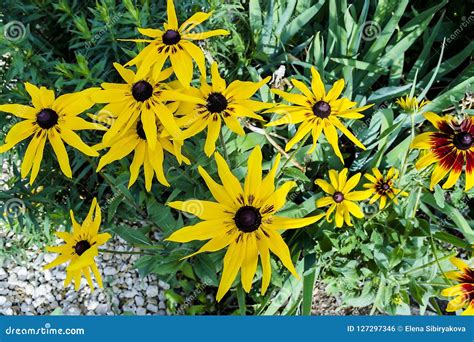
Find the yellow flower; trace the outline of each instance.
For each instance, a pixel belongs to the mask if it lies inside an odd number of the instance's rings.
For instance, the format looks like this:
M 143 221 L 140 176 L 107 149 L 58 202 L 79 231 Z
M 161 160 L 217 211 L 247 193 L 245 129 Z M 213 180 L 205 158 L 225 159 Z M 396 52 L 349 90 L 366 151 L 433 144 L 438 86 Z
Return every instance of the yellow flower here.
M 165 151 L 175 156 L 179 163 L 183 162 L 190 164 L 189 160 L 181 154 L 181 149 L 183 142 L 175 139 L 173 140 L 160 123 L 157 123 L 158 136 L 155 145 L 155 150 L 151 150 L 150 146 L 147 141 L 142 121 L 137 121 L 125 134 L 112 140 L 111 145 L 103 144 L 96 145 L 96 148 L 101 149 L 110 146 L 110 150 L 100 159 L 97 171 L 98 172 L 105 166 L 113 162 L 121 159 L 125 157 L 134 150 L 134 157 L 130 169 L 130 178 L 128 187 L 131 187 L 137 179 L 141 167 L 143 164 L 146 190 L 151 192 L 152 182 L 155 173 L 159 182 L 166 186 L 170 186 L 165 176 L 163 168 L 164 156 Z
M 377 168 L 373 168 L 372 171 L 373 175 L 367 174 L 363 175 L 371 182 L 363 185 L 364 188 L 371 189 L 374 195 L 370 200 L 370 204 L 374 203 L 380 199 L 380 209 L 384 209 L 387 202 L 387 197 L 394 201 L 395 204 L 398 204 L 398 199 L 394 196 L 396 196 L 400 193 L 401 196 L 407 196 L 409 194 L 394 187 L 395 180 L 399 177 L 399 172 L 396 168 L 391 167 L 385 177 Z
M 272 89 L 273 92 L 294 105 L 279 105 L 266 111 L 273 112 L 284 115 L 283 117 L 275 121 L 268 123 L 267 126 L 274 126 L 291 123 L 294 124 L 300 124 L 295 135 L 286 145 L 285 150 L 288 151 L 308 134 L 312 132 L 313 146 L 307 153 L 312 153 L 322 132 L 342 162 L 344 161 L 338 145 L 338 137 L 337 128 L 345 135 L 356 145 L 362 149 L 365 149 L 364 145 L 346 128 L 339 118 L 350 119 L 359 119 L 365 116 L 359 112 L 371 108 L 372 104 L 357 108 L 353 108 L 357 103 L 353 102 L 346 98 L 339 98 L 344 87 L 344 79 L 338 80 L 326 94 L 324 85 L 319 74 L 313 66 L 311 70 L 312 75 L 311 90 L 303 83 L 295 79 L 291 80 L 293 84 L 302 94 L 292 94 L 276 89 Z
M 79 291 L 82 275 L 84 275 L 92 291 L 94 290 L 93 284 L 90 271 L 93 273 L 100 288 L 103 287 L 101 276 L 95 262 L 94 257 L 98 255 L 98 247 L 104 244 L 112 237 L 107 233 L 98 234 L 101 222 L 101 211 L 95 197 L 88 214 L 81 226 L 75 219 L 72 210 L 70 212 L 73 228 L 73 233 L 61 232 L 56 232 L 57 236 L 65 241 L 65 244 L 61 246 L 47 247 L 47 251 L 60 254 L 55 260 L 44 267 L 45 270 L 52 268 L 69 261 L 66 271 L 67 273 L 64 285 L 66 287 L 74 280 L 75 291 Z
M 458 268 L 458 271 L 449 271 L 444 274 L 449 278 L 460 283 L 456 285 L 445 289 L 441 292 L 441 296 L 450 297 L 456 297 L 448 303 L 448 305 L 445 311 L 452 312 L 466 308 L 462 315 L 474 315 L 474 299 L 473 295 L 474 291 L 474 269 L 468 266 L 468 265 L 464 260 L 454 257 L 449 260 Z
M 197 12 L 191 17 L 179 26 L 175 10 L 173 0 L 167 0 L 167 11 L 168 21 L 164 25 L 164 30 L 145 28 L 139 28 L 138 31 L 142 34 L 153 39 L 121 39 L 125 41 L 144 42 L 151 43 L 146 47 L 133 59 L 126 64 L 128 66 L 140 64 L 141 70 L 138 71 L 138 78 L 144 77 L 150 68 L 154 66 L 154 70 L 161 70 L 165 62 L 169 58 L 176 77 L 184 87 L 188 88 L 193 76 L 193 58 L 202 74 L 205 70 L 205 56 L 201 49 L 191 41 L 208 39 L 210 37 L 222 35 L 229 35 L 228 31 L 221 29 L 204 32 L 191 33 L 195 27 L 209 18 L 212 13 Z
M 219 74 L 217 63 L 215 62 L 211 65 L 212 85 L 207 84 L 205 74 L 201 80 L 201 85 L 199 89 L 191 88 L 185 91 L 186 97 L 182 97 L 182 94 L 176 92 L 174 97 L 181 102 L 178 113 L 185 114 L 177 120 L 180 127 L 185 126 L 190 127 L 183 132 L 182 138 L 186 139 L 197 134 L 202 131 L 207 127 L 207 136 L 204 151 L 208 157 L 215 151 L 215 144 L 220 132 L 222 119 L 230 130 L 239 135 L 245 135 L 244 131 L 238 119 L 246 117 L 263 120 L 261 116 L 256 114 L 255 112 L 272 106 L 272 104 L 256 101 L 250 99 L 260 88 L 270 80 L 270 76 L 259 82 L 239 81 L 234 81 L 227 86 L 226 82 Z
M 408 94 L 405 98 L 401 97 L 397 99 L 395 103 L 399 105 L 405 112 L 410 113 L 418 112 L 422 107 L 431 102 L 427 100 L 418 101 L 416 97 L 410 97 Z
M 474 185 L 474 118 L 469 116 L 460 121 L 449 115 L 441 117 L 432 112 L 424 113 L 425 118 L 430 121 L 437 131 L 423 133 L 417 136 L 412 143 L 411 148 L 427 150 L 422 155 L 415 165 L 418 170 L 429 166 L 435 164 L 431 177 L 430 188 L 431 189 L 449 174 L 448 178 L 442 187 L 445 189 L 452 188 L 459 178 L 465 165 L 465 191 L 469 191 Z
M 224 260 L 224 267 L 217 294 L 218 302 L 227 293 L 240 270 L 242 284 L 245 291 L 250 291 L 260 255 L 263 275 L 261 289 L 261 294 L 265 293 L 269 285 L 271 276 L 270 251 L 277 255 L 284 265 L 294 276 L 298 277 L 292 261 L 288 247 L 280 235 L 279 230 L 291 229 L 305 227 L 319 220 L 325 214 L 304 218 L 289 218 L 275 215 L 285 205 L 287 194 L 296 183 L 290 181 L 285 183 L 279 188 L 275 190 L 275 176 L 280 159 L 280 154 L 269 172 L 262 180 L 262 154 L 258 144 L 249 157 L 247 177 L 243 186 L 232 173 L 229 167 L 219 153 L 215 153 L 219 176 L 223 185 L 216 183 L 201 166 L 198 170 L 216 201 L 193 200 L 172 202 L 168 206 L 196 215 L 204 221 L 192 226 L 185 227 L 173 233 L 167 240 L 177 242 L 187 242 L 195 240 L 210 240 L 197 251 L 188 257 L 204 252 L 213 252 L 228 247 Z
M 329 170 L 330 183 L 322 179 L 315 180 L 315 183 L 325 192 L 330 195 L 319 199 L 315 202 L 318 208 L 330 206 L 326 213 L 326 219 L 328 222 L 332 222 L 331 214 L 335 212 L 335 223 L 337 227 L 342 227 L 344 222 L 349 226 L 353 226 L 350 215 L 352 215 L 358 218 L 362 218 L 365 216 L 356 202 L 368 199 L 371 195 L 373 191 L 352 191 L 357 185 L 361 177 L 361 173 L 356 174 L 347 180 L 348 169 L 344 168 L 339 174 L 336 170 Z
M 55 98 L 54 91 L 43 87 L 39 88 L 29 83 L 25 83 L 25 88 L 31 97 L 33 107 L 19 104 L 8 104 L 0 105 L 0 111 L 7 112 L 25 120 L 14 125 L 7 134 L 4 145 L 0 147 L 0 153 L 6 152 L 23 140 L 33 136 L 24 155 L 21 167 L 21 175 L 24 179 L 31 171 L 30 184 L 33 184 L 39 172 L 46 140 L 49 141 L 57 158 L 62 171 L 67 177 L 72 178 L 72 173 L 67 152 L 63 141 L 87 155 L 92 156 L 98 156 L 97 152 L 83 142 L 79 136 L 73 131 L 82 130 L 101 130 L 106 128 L 100 125 L 89 122 L 77 116 L 94 105 L 90 98 L 91 93 L 95 92 L 98 88 L 93 88 L 75 93 L 67 94 Z
M 103 90 L 98 91 L 92 95 L 92 99 L 97 103 L 108 103 L 101 111 L 111 113 L 115 120 L 113 120 L 110 128 L 106 133 L 103 138 L 104 143 L 109 144 L 114 137 L 124 134 L 140 119 L 143 123 L 143 127 L 150 149 L 154 150 L 158 139 L 157 120 L 162 124 L 173 137 L 177 137 L 182 133 L 177 124 L 173 113 L 177 107 L 177 103 L 171 104 L 167 102 L 171 100 L 168 95 L 167 91 L 171 89 L 170 85 L 162 82 L 172 74 L 171 68 L 155 73 L 150 73 L 144 77 L 140 77 L 131 70 L 125 68 L 118 63 L 114 63 L 114 66 L 121 76 L 126 82 L 125 84 L 107 83 L 102 84 Z

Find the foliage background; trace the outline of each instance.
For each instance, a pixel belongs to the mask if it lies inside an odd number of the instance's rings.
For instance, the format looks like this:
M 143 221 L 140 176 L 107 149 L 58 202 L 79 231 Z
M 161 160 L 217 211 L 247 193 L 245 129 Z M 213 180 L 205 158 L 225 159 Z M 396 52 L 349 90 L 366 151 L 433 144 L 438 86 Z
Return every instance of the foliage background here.
M 1 197 L 4 207 L 3 225 L 27 236 L 22 244 L 43 244 L 51 240 L 51 232 L 68 223 L 68 211 L 72 209 L 83 217 L 93 197 L 97 196 L 106 215 L 104 227 L 137 247 L 152 253 L 141 258 L 136 266 L 143 274 L 154 273 L 172 285 L 167 295 L 170 312 L 192 314 L 212 313 L 305 314 L 310 312 L 314 279 L 323 279 L 329 292 L 340 297 L 346 306 L 371 306 L 372 313 L 405 314 L 414 306 L 442 313 L 444 303 L 436 298 L 440 288 L 446 285 L 439 269 L 448 269 L 447 257 L 457 254 L 467 255 L 474 240 L 473 221 L 473 193 L 463 193 L 461 185 L 447 192 L 438 187 L 434 193 L 428 192 L 426 179 L 412 167 L 418 153 L 412 151 L 404 161 L 410 139 L 410 121 L 393 102 L 396 97 L 413 92 L 432 101 L 423 111 L 465 112 L 474 77 L 472 27 L 474 19 L 466 1 L 410 1 L 406 0 L 352 1 L 320 0 L 176 1 L 177 12 L 181 20 L 200 10 L 215 10 L 205 28 L 227 28 L 232 36 L 202 42 L 207 57 L 218 61 L 226 79 L 254 79 L 273 74 L 283 64 L 287 75 L 309 82 L 309 65 L 316 65 L 327 85 L 342 77 L 346 80 L 345 95 L 361 103 L 376 103 L 362 122 L 352 122 L 351 129 L 369 148 L 362 153 L 342 138 L 342 151 L 350 171 L 365 171 L 376 165 L 407 167 L 402 183 L 411 194 L 401 205 L 378 214 L 375 206 L 364 206 L 368 219 L 353 228 L 336 229 L 328 223 L 284 234 L 304 281 L 294 280 L 275 266 L 271 292 L 263 298 L 256 291 L 247 296 L 238 290 L 217 305 L 207 293 L 214 293 L 222 253 L 201 255 L 190 262 L 176 261 L 196 247 L 156 242 L 149 238 L 157 232 L 164 237 L 195 218 L 180 215 L 163 204 L 174 199 L 202 198 L 208 193 L 197 172 L 197 164 L 215 172 L 215 164 L 202 154 L 203 136 L 185 144 L 184 151 L 192 160 L 191 167 L 180 167 L 169 157 L 166 166 L 170 189 L 155 183 L 151 193 L 145 192 L 142 178 L 131 190 L 127 189 L 129 159 L 111 165 L 98 175 L 94 172 L 97 161 L 70 150 L 74 180 L 64 178 L 49 150 L 34 189 L 19 177 L 19 161 L 27 145 L 1 156 L 4 169 Z M 22 82 L 27 81 L 65 93 L 120 80 L 112 65 L 115 60 L 123 64 L 137 53 L 133 43 L 118 42 L 117 38 L 139 37 L 136 27 L 157 27 L 165 20 L 165 1 L 59 0 L 5 1 L 0 5 L 0 18 L 5 32 L 0 37 L 0 103 L 29 101 Z M 291 194 L 285 213 L 297 217 L 314 212 L 314 200 L 322 196 L 312 182 L 324 176 L 329 168 L 343 168 L 324 142 L 312 156 L 305 156 L 305 147 L 295 155 L 296 161 L 305 167 L 305 173 L 289 164 L 283 171 L 281 179 L 297 178 L 298 190 Z M 265 159 L 270 162 L 277 151 L 269 142 L 269 137 L 281 146 L 296 131 L 293 125 L 263 130 L 259 122 L 247 122 L 248 135 L 240 139 L 224 131 L 234 170 L 243 178 L 248 152 L 257 143 L 263 146 Z M 3 240 L 0 244 L 0 257 L 20 257 L 23 245 L 5 246 Z M 6 30 L 12 21 L 20 21 L 24 30 L 19 39 L 9 37 Z M 2 114 L 0 140 L 16 121 Z M 182 312 L 178 308 L 200 287 L 197 299 Z M 101 141 L 99 133 L 86 133 L 83 137 L 89 144 Z M 20 203 L 20 215 L 11 215 L 7 203 Z M 273 100 L 266 86 L 259 94 L 264 101 Z M 417 131 L 425 129 L 420 114 L 415 117 Z

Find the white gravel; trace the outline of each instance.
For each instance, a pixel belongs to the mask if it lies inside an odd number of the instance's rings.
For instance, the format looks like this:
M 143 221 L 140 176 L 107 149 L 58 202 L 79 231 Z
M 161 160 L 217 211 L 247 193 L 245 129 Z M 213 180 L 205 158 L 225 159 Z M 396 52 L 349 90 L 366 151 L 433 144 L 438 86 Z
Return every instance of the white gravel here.
M 138 273 L 133 267 L 134 261 L 138 259 L 139 255 L 113 254 L 100 254 L 96 259 L 104 281 L 104 289 L 96 288 L 93 294 L 83 278 L 80 291 L 76 293 L 71 285 L 64 289 L 65 266 L 60 266 L 43 272 L 42 267 L 55 258 L 56 254 L 43 253 L 37 246 L 25 251 L 23 258 L 14 261 L 10 258 L 0 261 L 0 315 L 46 315 L 53 314 L 76 315 L 117 315 L 124 314 L 147 315 L 166 315 L 166 308 L 164 292 L 170 286 L 151 275 L 141 279 Z M 106 249 L 126 250 L 126 242 L 116 238 L 106 244 Z M 18 237 L 14 234 L 0 227 L 0 239 L 14 239 Z

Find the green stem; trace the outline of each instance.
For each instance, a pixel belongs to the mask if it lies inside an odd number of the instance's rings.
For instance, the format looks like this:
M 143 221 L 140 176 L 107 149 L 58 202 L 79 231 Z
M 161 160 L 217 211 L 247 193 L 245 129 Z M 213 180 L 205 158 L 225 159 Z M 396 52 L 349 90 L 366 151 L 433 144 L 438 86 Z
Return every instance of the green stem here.
M 245 291 L 244 293 L 244 291 L 241 283 L 237 287 L 237 296 L 240 314 L 240 315 L 245 316 L 246 314 Z
M 101 171 L 97 173 L 100 174 L 111 188 L 113 189 L 115 193 L 122 194 L 127 203 L 132 207 L 145 219 L 147 218 L 147 214 L 136 204 L 133 198 L 129 198 L 126 193 L 117 188 L 113 180 L 111 180 L 109 176 Z M 90 157 L 86 156 L 86 158 L 89 162 L 95 171 L 97 169 L 97 165 L 95 163 Z
M 447 255 L 442 257 L 443 258 L 436 259 L 423 265 L 417 267 L 409 270 L 403 273 L 404 275 L 411 273 L 424 269 L 426 267 L 432 266 L 432 265 L 437 263 L 439 261 L 445 260 L 450 258 L 457 255 L 455 254 L 457 253 L 452 253 Z
M 155 255 L 152 253 L 148 253 L 141 251 L 118 251 L 106 249 L 99 249 L 99 252 L 104 253 L 116 254 L 135 255 Z
M 411 129 L 410 136 L 411 136 L 409 144 L 404 156 L 401 170 L 399 179 L 402 180 L 404 175 L 406 171 L 408 159 L 409 154 L 411 145 L 412 144 L 415 137 L 415 123 L 414 118 L 416 113 L 412 113 L 410 116 L 411 122 Z
M 281 174 L 284 169 L 287 165 L 301 149 L 302 148 L 309 137 L 310 135 L 310 133 L 308 133 L 303 139 L 299 145 L 291 154 L 286 160 L 283 164 L 276 176 L 275 178 L 277 179 Z
M 220 130 L 219 133 L 219 137 L 220 143 L 222 147 L 225 160 L 226 160 L 229 167 L 231 166 L 230 163 L 230 161 L 226 146 L 222 132 L 222 130 Z
M 439 270 L 442 274 L 445 280 L 446 284 L 447 284 L 451 285 L 451 281 L 449 279 L 445 274 L 445 273 L 442 268 L 440 263 L 440 259 L 437 256 L 434 241 L 431 230 L 431 227 L 428 228 L 429 233 L 430 243 L 430 247 L 434 256 L 435 260 Z

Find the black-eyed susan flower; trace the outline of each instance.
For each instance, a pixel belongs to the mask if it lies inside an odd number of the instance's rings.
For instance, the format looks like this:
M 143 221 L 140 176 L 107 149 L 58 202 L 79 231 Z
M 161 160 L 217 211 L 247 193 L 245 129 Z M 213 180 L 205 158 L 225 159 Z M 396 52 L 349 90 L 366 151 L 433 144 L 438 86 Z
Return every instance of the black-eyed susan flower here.
M 202 74 L 205 70 L 205 56 L 201 49 L 191 41 L 203 40 L 215 36 L 230 34 L 227 30 L 220 29 L 204 32 L 192 32 L 197 26 L 209 18 L 212 13 L 197 12 L 183 23 L 179 26 L 176 14 L 174 4 L 172 0 L 167 0 L 167 11 L 168 21 L 164 25 L 164 30 L 145 28 L 139 28 L 138 31 L 142 34 L 153 39 L 123 39 L 124 41 L 145 42 L 150 44 L 146 47 L 133 59 L 126 64 L 128 66 L 140 64 L 140 69 L 138 73 L 139 78 L 143 78 L 151 67 L 160 71 L 168 58 L 170 59 L 171 65 L 177 78 L 184 87 L 188 88 L 193 76 L 193 60 L 195 61 Z
M 450 259 L 453 265 L 457 267 L 458 271 L 450 271 L 445 273 L 445 276 L 460 283 L 445 289 L 441 293 L 442 296 L 449 297 L 456 297 L 449 302 L 446 311 L 451 312 L 457 311 L 466 308 L 461 315 L 474 315 L 474 269 L 469 266 L 464 260 L 454 257 Z
M 178 121 L 179 126 L 187 126 L 188 128 L 183 131 L 182 137 L 186 139 L 197 134 L 207 128 L 207 135 L 204 151 L 208 157 L 215 151 L 215 145 L 218 138 L 221 127 L 223 121 L 228 128 L 235 133 L 241 135 L 245 134 L 241 125 L 238 119 L 246 117 L 261 120 L 264 118 L 254 112 L 273 106 L 272 104 L 262 102 L 250 99 L 260 88 L 270 80 L 270 76 L 258 82 L 242 81 L 234 81 L 227 85 L 225 80 L 220 76 L 217 63 L 215 61 L 211 67 L 212 84 L 207 84 L 204 74 L 201 80 L 201 85 L 199 89 L 191 88 L 185 91 L 187 98 L 182 98 L 180 93 L 175 94 L 175 98 L 181 101 L 177 114 L 183 115 Z
M 75 93 L 67 94 L 55 98 L 54 91 L 43 87 L 39 88 L 29 83 L 25 83 L 25 87 L 31 98 L 33 107 L 19 104 L 8 104 L 0 105 L 0 110 L 14 115 L 24 120 L 14 125 L 7 134 L 4 145 L 0 147 L 0 153 L 6 152 L 22 141 L 33 136 L 24 155 L 21 167 L 21 175 L 24 179 L 30 173 L 30 185 L 34 182 L 39 172 L 46 141 L 50 143 L 57 158 L 62 171 L 67 177 L 72 178 L 72 172 L 64 142 L 89 156 L 98 156 L 97 151 L 86 145 L 75 131 L 82 130 L 101 130 L 106 128 L 98 124 L 89 122 L 77 116 L 95 104 L 90 100 L 90 95 L 99 88 L 93 88 Z
M 360 191 L 352 191 L 358 184 L 361 177 L 361 173 L 357 173 L 347 180 L 348 169 L 344 168 L 339 174 L 336 170 L 329 170 L 329 175 L 330 183 L 322 179 L 315 180 L 315 183 L 325 192 L 329 195 L 321 198 L 316 201 L 316 204 L 318 208 L 329 206 L 329 207 L 326 213 L 326 220 L 329 222 L 333 222 L 331 217 L 334 212 L 335 220 L 336 227 L 342 227 L 345 221 L 347 225 L 352 226 L 351 215 L 357 218 L 363 218 L 364 214 L 359 206 L 356 202 L 368 199 L 372 195 L 372 190 Z
M 372 168 L 372 174 L 367 174 L 363 175 L 371 182 L 363 185 L 364 188 L 371 189 L 373 193 L 373 195 L 369 202 L 370 204 L 374 203 L 378 200 L 380 200 L 379 207 L 380 209 L 384 209 L 386 205 L 388 199 L 393 200 L 395 204 L 398 204 L 397 196 L 406 196 L 409 194 L 396 188 L 395 187 L 395 182 L 399 175 L 399 171 L 393 167 L 391 167 L 385 176 L 376 168 Z
M 252 152 L 249 159 L 247 176 L 243 186 L 233 174 L 220 154 L 216 152 L 215 157 L 222 185 L 215 182 L 203 168 L 199 166 L 199 171 L 216 201 L 193 200 L 168 203 L 172 207 L 195 215 L 204 221 L 195 225 L 182 228 L 171 235 L 167 240 L 177 242 L 187 242 L 195 240 L 210 240 L 197 251 L 188 257 L 204 252 L 212 252 L 227 248 L 224 260 L 224 267 L 217 294 L 217 300 L 220 301 L 230 288 L 240 269 L 242 285 L 245 291 L 250 291 L 257 266 L 259 255 L 261 260 L 263 275 L 261 289 L 261 294 L 265 293 L 269 285 L 271 276 L 270 251 L 277 255 L 287 269 L 294 275 L 298 277 L 287 246 L 280 234 L 279 230 L 291 229 L 305 227 L 319 220 L 325 214 L 303 218 L 291 218 L 276 216 L 277 212 L 285 205 L 287 194 L 295 185 L 293 181 L 286 182 L 280 188 L 275 189 L 274 181 L 280 158 L 279 154 L 273 166 L 267 175 L 262 180 L 262 155 L 259 145 Z
M 432 112 L 424 113 L 425 117 L 438 131 L 422 133 L 415 138 L 411 146 L 413 148 L 426 150 L 416 164 L 416 168 L 421 169 L 429 166 L 435 164 L 431 177 L 430 188 L 431 189 L 449 174 L 448 178 L 442 187 L 445 189 L 451 188 L 458 180 L 465 165 L 465 191 L 470 190 L 474 184 L 474 119 L 468 115 L 461 121 L 450 115 L 442 117 Z
M 165 151 L 175 156 L 179 164 L 183 163 L 190 164 L 189 160 L 181 154 L 182 141 L 171 138 L 169 134 L 163 127 L 161 123 L 157 122 L 157 134 L 154 151 L 151 149 L 146 137 L 142 121 L 137 121 L 126 133 L 112 140 L 109 145 L 104 143 L 95 146 L 99 149 L 109 147 L 109 151 L 100 159 L 97 170 L 98 172 L 105 166 L 115 161 L 122 159 L 134 151 L 134 157 L 130 167 L 130 171 L 129 188 L 133 185 L 137 179 L 141 168 L 143 165 L 145 180 L 145 186 L 148 192 L 151 190 L 153 178 L 155 174 L 159 182 L 166 186 L 170 186 L 165 176 L 163 165 L 165 155 Z
M 111 114 L 115 119 L 111 121 L 111 127 L 104 135 L 103 140 L 106 144 L 110 143 L 113 138 L 119 135 L 128 132 L 130 127 L 135 124 L 138 120 L 142 121 L 145 134 L 148 144 L 152 151 L 155 148 L 158 134 L 156 121 L 163 125 L 171 135 L 175 137 L 180 135 L 181 131 L 178 126 L 173 113 L 177 106 L 168 104 L 167 90 L 171 89 L 169 85 L 163 82 L 173 73 L 170 68 L 156 73 L 152 72 L 143 77 L 140 77 L 132 71 L 115 62 L 114 66 L 126 83 L 125 84 L 109 83 L 102 83 L 103 90 L 98 91 L 92 95 L 92 99 L 97 103 L 108 103 L 101 111 Z
M 339 98 L 344 87 L 344 79 L 337 80 L 332 88 L 326 93 L 325 87 L 317 70 L 312 66 L 311 71 L 312 75 L 311 90 L 302 82 L 295 79 L 291 80 L 293 85 L 302 93 L 300 94 L 287 93 L 281 90 L 276 89 L 272 89 L 272 91 L 294 105 L 279 105 L 270 109 L 266 112 L 273 112 L 284 115 L 283 117 L 275 121 L 268 123 L 267 126 L 276 126 L 284 124 L 300 124 L 295 135 L 287 143 L 285 149 L 287 151 L 304 138 L 307 134 L 312 133 L 313 146 L 307 153 L 312 153 L 321 134 L 323 133 L 339 158 L 343 163 L 343 158 L 338 145 L 338 134 L 336 128 L 349 138 L 353 143 L 362 149 L 365 149 L 364 145 L 357 139 L 341 121 L 340 118 L 349 119 L 359 119 L 365 116 L 359 112 L 371 108 L 372 104 L 357 108 L 353 108 L 357 103 L 353 102 L 346 98 Z
M 409 113 L 413 113 L 417 112 L 424 106 L 430 102 L 430 101 L 424 99 L 420 101 L 418 101 L 416 97 L 413 97 L 409 95 L 406 95 L 408 96 L 398 98 L 395 102 L 397 104 L 406 112 Z
M 55 232 L 58 237 L 65 241 L 65 245 L 59 246 L 47 247 L 47 251 L 60 254 L 56 259 L 44 267 L 45 270 L 52 268 L 64 263 L 69 262 L 66 268 L 67 273 L 64 285 L 66 287 L 74 280 L 75 291 L 79 291 L 82 276 L 85 277 L 92 291 L 95 289 L 92 281 L 91 270 L 95 278 L 99 287 L 103 288 L 102 279 L 94 258 L 99 254 L 98 247 L 106 243 L 112 236 L 107 233 L 99 233 L 101 221 L 101 210 L 95 198 L 94 198 L 88 214 L 82 225 L 75 220 L 74 213 L 70 211 L 71 220 L 73 225 L 73 229 L 72 233 L 64 232 Z

